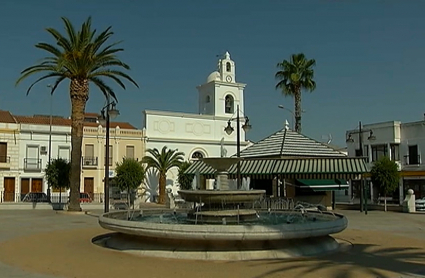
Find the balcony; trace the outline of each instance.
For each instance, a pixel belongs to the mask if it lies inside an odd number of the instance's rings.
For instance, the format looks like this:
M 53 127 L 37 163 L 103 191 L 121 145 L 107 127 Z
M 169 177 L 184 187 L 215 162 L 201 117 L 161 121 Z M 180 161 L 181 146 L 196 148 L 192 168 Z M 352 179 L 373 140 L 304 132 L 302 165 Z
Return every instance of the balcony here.
M 420 165 L 421 163 L 420 155 L 405 155 L 404 158 L 404 165 Z
M 0 169 L 10 169 L 10 156 L 0 156 Z
M 40 172 L 41 170 L 41 159 L 35 158 L 24 158 L 24 169 L 25 171 L 29 171 Z
M 82 167 L 85 168 L 97 168 L 98 164 L 98 157 L 82 157 Z

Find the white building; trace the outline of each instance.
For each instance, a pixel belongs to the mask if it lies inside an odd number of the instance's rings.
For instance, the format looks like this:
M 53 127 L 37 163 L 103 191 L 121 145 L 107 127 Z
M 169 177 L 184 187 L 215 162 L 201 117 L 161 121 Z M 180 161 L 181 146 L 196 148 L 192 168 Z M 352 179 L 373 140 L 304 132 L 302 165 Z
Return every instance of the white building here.
M 19 146 L 20 158 L 19 164 L 20 174 L 20 192 L 22 197 L 29 192 L 47 192 L 48 185 L 45 177 L 45 170 L 49 161 L 49 140 L 50 132 L 49 117 L 37 117 L 15 116 L 15 118 L 20 125 L 20 142 Z M 52 117 L 51 148 L 50 159 L 62 158 L 66 160 L 70 160 L 71 146 L 71 129 L 67 119 Z
M 425 120 L 416 122 L 402 123 L 399 121 L 394 121 L 366 124 L 362 127 L 362 131 L 360 134 L 359 129 L 347 131 L 347 147 L 349 156 L 359 156 L 362 154 L 366 157 L 371 167 L 377 159 L 383 156 L 388 156 L 398 164 L 401 174 L 399 189 L 391 196 L 395 202 L 402 202 L 405 196 L 406 191 L 411 188 L 415 191 L 416 198 L 425 198 L 425 162 L 422 158 L 422 153 L 425 153 Z M 373 201 L 377 200 L 379 193 L 369 181 L 370 187 L 369 199 Z M 352 198 L 356 198 L 359 193 L 359 183 L 353 183 L 352 189 L 350 193 Z M 363 153 L 360 152 L 360 142 L 362 146 Z
M 7 111 L 0 111 L 0 202 L 7 201 L 14 201 L 17 196 L 17 181 L 19 178 L 19 139 L 20 141 L 19 127 L 12 115 Z
M 226 52 L 223 58 L 218 60 L 218 70 L 211 73 L 204 84 L 197 86 L 199 96 L 198 103 L 199 114 L 144 110 L 144 124 L 146 132 L 146 148 L 156 148 L 160 151 L 165 145 L 170 149 L 177 149 L 185 154 L 185 160 L 196 159 L 202 157 L 211 157 L 230 156 L 236 153 L 237 137 L 236 116 L 239 107 L 240 123 L 240 142 L 241 150 L 250 144 L 245 138 L 245 132 L 241 127 L 245 123 L 244 96 L 244 89 L 246 84 L 236 82 L 235 62 L 230 58 L 230 54 Z M 177 168 L 168 172 L 167 181 L 167 186 L 172 188 L 175 194 L 177 189 Z M 158 184 L 157 175 L 150 175 L 148 179 L 148 184 L 151 194 L 156 191 Z M 229 120 L 234 130 L 229 136 L 224 130 Z

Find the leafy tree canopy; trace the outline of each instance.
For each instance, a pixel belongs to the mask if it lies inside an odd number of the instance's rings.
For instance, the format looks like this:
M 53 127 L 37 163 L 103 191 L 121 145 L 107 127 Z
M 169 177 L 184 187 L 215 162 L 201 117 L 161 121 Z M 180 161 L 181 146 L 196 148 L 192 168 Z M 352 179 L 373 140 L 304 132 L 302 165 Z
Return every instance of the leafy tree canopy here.
M 377 186 L 380 190 L 382 192 L 386 195 L 394 191 L 399 185 L 399 181 L 400 175 L 397 164 L 386 156 L 384 156 L 377 160 L 374 164 L 371 170 L 371 180 L 374 186 Z
M 50 163 L 49 162 L 45 170 L 45 175 L 49 186 L 55 189 L 68 189 L 70 186 L 70 177 L 71 163 L 68 161 L 64 159 L 60 158 L 56 159 L 52 159 Z
M 145 172 L 141 164 L 137 161 L 131 158 L 123 158 L 123 160 L 121 163 L 117 163 L 115 171 L 116 171 L 116 175 L 115 180 L 117 185 L 122 191 L 127 190 L 132 190 L 136 189 L 140 186 L 143 181 L 145 177 Z

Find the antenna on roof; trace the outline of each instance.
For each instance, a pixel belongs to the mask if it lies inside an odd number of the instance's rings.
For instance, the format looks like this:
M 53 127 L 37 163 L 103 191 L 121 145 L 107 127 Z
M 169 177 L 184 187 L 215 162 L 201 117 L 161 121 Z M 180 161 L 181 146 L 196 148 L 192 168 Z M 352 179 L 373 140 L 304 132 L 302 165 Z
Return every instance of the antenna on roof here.
M 326 140 L 326 144 L 330 144 L 331 143 L 333 139 L 331 134 L 327 134 L 329 135 L 322 135 L 321 138 L 322 140 Z

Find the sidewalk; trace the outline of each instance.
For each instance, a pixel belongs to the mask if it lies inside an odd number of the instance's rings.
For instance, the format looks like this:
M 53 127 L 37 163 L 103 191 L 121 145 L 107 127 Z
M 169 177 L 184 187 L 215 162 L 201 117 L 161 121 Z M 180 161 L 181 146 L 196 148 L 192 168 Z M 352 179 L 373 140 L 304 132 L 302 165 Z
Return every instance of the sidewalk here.
M 375 211 L 371 211 L 366 215 L 357 211 L 339 211 L 347 216 L 349 223 L 348 229 L 334 237 L 351 242 L 354 246 L 350 251 L 316 258 L 309 258 L 294 260 L 269 260 L 265 261 L 225 262 L 191 261 L 138 257 L 99 247 L 90 243 L 93 237 L 110 232 L 99 227 L 95 214 L 101 214 L 102 210 L 91 211 L 91 215 L 77 214 L 58 214 L 53 211 L 41 210 L 21 210 L 19 211 L 0 211 L 0 277 L 28 277 L 33 278 L 78 277 L 90 278 L 99 277 L 164 277 L 183 278 L 194 275 L 198 277 L 240 277 L 249 278 L 282 277 L 342 277 L 347 278 L 351 277 L 374 278 L 381 277 L 396 278 L 425 277 L 425 215 Z M 164 209 L 153 204 L 148 206 Z

